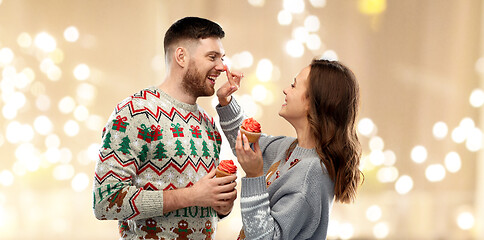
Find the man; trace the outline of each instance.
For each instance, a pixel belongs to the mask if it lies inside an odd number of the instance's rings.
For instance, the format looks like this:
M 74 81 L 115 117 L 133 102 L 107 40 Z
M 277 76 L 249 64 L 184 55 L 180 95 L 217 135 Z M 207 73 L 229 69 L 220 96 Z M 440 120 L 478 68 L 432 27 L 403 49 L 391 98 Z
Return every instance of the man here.
M 187 17 L 175 22 L 165 34 L 164 45 L 167 75 L 160 86 L 147 88 L 122 101 L 116 107 L 103 131 L 103 143 L 100 149 L 99 160 L 96 165 L 93 193 L 93 205 L 96 218 L 103 219 L 119 220 L 119 231 L 122 239 L 213 239 L 218 219 L 229 214 L 237 194 L 235 187 L 236 176 L 214 178 L 219 159 L 221 141 L 220 134 L 213 119 L 196 103 L 197 97 L 214 95 L 215 81 L 224 70 L 223 60 L 224 52 L 221 41 L 225 34 L 219 25 L 209 20 L 195 17 Z M 218 91 L 236 91 L 232 79 L 226 83 Z M 241 76 L 230 74 L 230 78 L 238 78 L 240 81 Z

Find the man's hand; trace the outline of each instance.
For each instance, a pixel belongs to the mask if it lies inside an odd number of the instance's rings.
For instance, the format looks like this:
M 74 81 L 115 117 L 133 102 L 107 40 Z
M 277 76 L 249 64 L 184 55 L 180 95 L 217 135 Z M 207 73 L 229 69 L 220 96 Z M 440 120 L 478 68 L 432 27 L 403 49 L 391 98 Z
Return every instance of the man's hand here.
M 231 95 L 236 91 L 237 91 L 240 86 L 240 82 L 243 77 L 244 77 L 243 73 L 231 72 L 227 69 L 226 68 L 226 73 L 228 81 L 221 86 L 217 91 L 217 96 L 219 100 L 219 103 L 223 106 L 227 105 L 230 101 L 231 99 Z
M 209 206 L 215 209 L 218 213 L 222 215 L 226 215 L 232 211 L 233 203 L 237 196 L 236 185 L 236 174 L 232 175 L 218 178 L 214 178 L 215 174 L 215 169 L 209 173 L 196 182 L 192 187 L 188 188 L 192 196 L 193 205 L 198 206 L 207 207 Z

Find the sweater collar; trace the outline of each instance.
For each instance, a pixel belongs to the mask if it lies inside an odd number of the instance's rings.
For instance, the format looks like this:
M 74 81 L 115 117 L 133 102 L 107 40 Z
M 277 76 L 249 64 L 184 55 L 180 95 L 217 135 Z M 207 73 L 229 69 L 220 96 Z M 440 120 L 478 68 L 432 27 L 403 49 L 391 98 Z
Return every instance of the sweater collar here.
M 294 150 L 293 149 L 293 154 L 296 154 L 296 156 L 313 157 L 319 158 L 319 155 L 317 153 L 315 148 L 308 149 L 306 148 L 300 147 L 298 144 Z
M 149 88 L 151 89 L 159 92 L 161 96 L 170 102 L 175 107 L 178 109 L 182 109 L 190 112 L 194 112 L 197 111 L 198 107 L 198 105 L 196 104 L 190 104 L 182 102 L 174 98 L 165 92 L 160 89 L 156 87 L 153 86 Z

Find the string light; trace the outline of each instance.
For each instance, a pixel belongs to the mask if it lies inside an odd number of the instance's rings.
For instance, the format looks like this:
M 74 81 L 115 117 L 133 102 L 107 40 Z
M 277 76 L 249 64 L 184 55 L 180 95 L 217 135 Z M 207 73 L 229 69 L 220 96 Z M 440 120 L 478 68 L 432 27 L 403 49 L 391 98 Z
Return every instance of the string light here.
M 385 159 L 383 164 L 386 166 L 392 166 L 394 165 L 396 161 L 396 157 L 395 153 L 391 150 L 386 150 L 383 152 Z
M 331 50 L 326 50 L 321 57 L 321 59 L 331 61 L 338 61 L 338 56 L 335 51 Z
M 66 28 L 64 32 L 64 38 L 69 42 L 75 42 L 77 41 L 79 37 L 79 33 L 78 29 L 74 26 L 69 26 L 71 27 Z
M 78 173 L 72 180 L 71 185 L 73 190 L 77 192 L 81 192 L 87 188 L 89 184 L 89 177 L 84 173 Z
M 303 0 L 283 0 L 283 6 L 284 10 L 288 11 L 292 13 L 298 14 L 303 12 L 305 8 L 305 4 Z
M 311 0 L 309 1 L 313 7 L 318 8 L 322 8 L 326 6 L 326 0 Z
M 448 132 L 448 129 L 447 124 L 441 121 L 435 123 L 432 130 L 433 130 L 433 134 L 435 138 L 439 140 L 445 138 Z
M 257 78 L 262 82 L 266 82 L 270 80 L 271 80 L 272 76 L 273 66 L 272 62 L 268 59 L 262 59 L 258 62 L 257 66 L 256 73 Z
M 382 151 L 384 147 L 384 143 L 382 138 L 378 136 L 374 136 L 370 138 L 369 145 L 370 150 L 375 151 L 377 150 Z
M 42 135 L 46 135 L 52 132 L 53 129 L 53 125 L 51 121 L 48 117 L 44 115 L 39 115 L 41 116 L 36 117 L 34 121 L 34 128 L 38 133 Z
M 58 109 L 59 109 L 61 113 L 67 114 L 72 112 L 75 109 L 76 105 L 75 100 L 70 96 L 65 96 L 59 101 L 58 105 Z
M 376 239 L 382 239 L 387 238 L 390 232 L 390 228 L 388 224 L 389 223 L 383 222 L 378 222 L 373 228 L 373 233 Z
M 353 237 L 354 233 L 354 228 L 352 224 L 350 223 L 342 223 L 339 225 L 339 229 L 338 234 L 339 238 L 344 239 L 342 240 L 350 239 Z
M 55 179 L 60 181 L 65 180 L 71 179 L 74 175 L 74 171 L 75 173 L 74 167 L 70 164 L 63 164 L 61 165 L 57 165 L 53 170 L 53 176 Z
M 420 145 L 418 145 L 414 147 L 411 152 L 411 159 L 416 163 L 424 163 L 427 158 L 427 151 L 425 147 Z
M 291 24 L 292 20 L 292 15 L 289 11 L 285 10 L 281 10 L 278 14 L 278 17 L 277 17 L 279 24 L 283 26 Z
M 437 182 L 441 181 L 445 178 L 446 172 L 444 167 L 440 164 L 431 164 L 426 168 L 425 175 L 428 180 L 432 182 Z
M 311 50 L 317 50 L 321 48 L 322 44 L 320 37 L 316 34 L 309 34 L 307 37 L 306 44 L 307 48 Z
M 320 26 L 320 22 L 318 17 L 314 15 L 310 15 L 306 17 L 304 21 L 304 25 L 305 29 L 309 32 L 315 32 L 319 30 Z
M 291 39 L 286 44 L 286 52 L 292 57 L 297 58 L 301 57 L 304 53 L 304 47 L 301 42 Z
M 76 98 L 77 102 L 80 102 L 87 106 L 91 105 L 94 101 L 96 97 L 97 92 L 97 88 L 91 84 L 89 83 L 80 83 L 76 89 Z
M 13 59 L 14 59 L 14 55 L 13 51 L 9 48 L 1 48 L 0 51 L 0 66 L 3 65 L 7 65 L 11 63 L 12 63 Z
M 473 214 L 469 212 L 463 212 L 459 214 L 457 218 L 457 225 L 463 230 L 467 230 L 471 229 L 474 225 L 475 220 Z
M 411 177 L 407 175 L 403 175 L 399 177 L 395 184 L 395 188 L 396 192 L 402 195 L 404 195 L 408 193 L 413 187 L 413 181 Z
M 369 207 L 368 207 L 366 211 L 366 215 L 367 219 L 371 222 L 375 222 L 379 220 L 380 219 L 382 215 L 382 211 L 380 207 L 377 205 L 373 205 Z
M 375 125 L 371 119 L 367 118 L 361 118 L 363 119 L 359 120 L 357 127 L 358 132 L 363 135 L 368 137 L 371 133 L 373 133 L 375 129 Z
M 377 178 L 379 182 L 386 183 L 393 182 L 398 178 L 398 174 L 399 174 L 398 170 L 396 167 L 390 166 L 392 167 L 383 167 L 378 170 L 377 174 Z
M 265 0 L 248 0 L 249 4 L 255 7 L 263 7 L 265 3 Z
M 35 36 L 34 42 L 35 46 L 39 48 L 41 50 L 45 52 L 51 52 L 55 50 L 57 45 L 56 40 L 49 34 L 45 32 L 42 32 Z
M 459 154 L 456 152 L 449 152 L 445 157 L 445 165 L 448 171 L 452 173 L 458 172 L 460 170 L 461 166 L 461 160 Z
M 76 66 L 73 73 L 75 78 L 80 81 L 83 81 L 89 78 L 91 73 L 91 71 L 88 65 L 84 64 L 80 64 Z
M 469 98 L 469 101 L 471 105 L 472 106 L 476 108 L 477 108 L 481 107 L 484 103 L 484 91 L 481 89 L 474 89 L 471 94 Z
M 68 120 L 65 124 L 64 127 L 64 131 L 66 135 L 71 137 L 76 136 L 79 132 L 80 128 L 78 123 L 76 121 L 72 120 Z

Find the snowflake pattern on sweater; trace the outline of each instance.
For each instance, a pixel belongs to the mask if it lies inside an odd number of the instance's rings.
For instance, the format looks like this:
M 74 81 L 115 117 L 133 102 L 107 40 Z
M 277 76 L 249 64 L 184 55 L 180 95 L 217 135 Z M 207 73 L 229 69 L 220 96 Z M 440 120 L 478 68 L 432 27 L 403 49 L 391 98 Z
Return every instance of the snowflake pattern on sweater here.
M 96 167 L 93 191 L 93 206 L 95 215 L 99 219 L 119 220 L 119 231 L 122 239 L 212 239 L 215 233 L 218 219 L 215 210 L 209 207 L 190 207 L 174 211 L 163 215 L 163 190 L 189 187 L 217 166 L 221 143 L 214 136 L 220 135 L 213 118 L 197 105 L 186 104 L 178 101 L 155 87 L 149 87 L 118 103 L 102 133 L 103 138 Z

